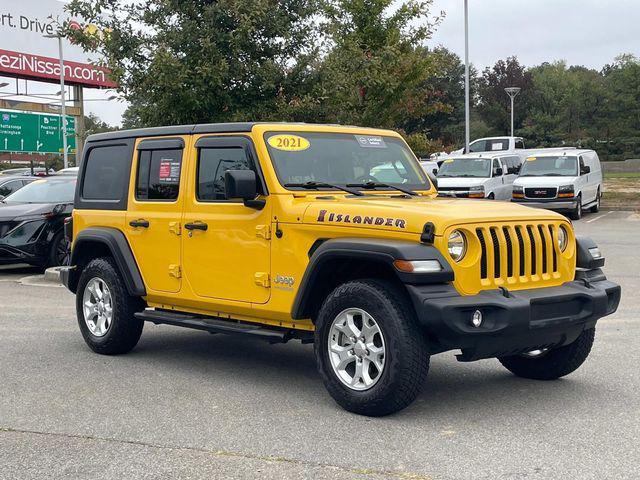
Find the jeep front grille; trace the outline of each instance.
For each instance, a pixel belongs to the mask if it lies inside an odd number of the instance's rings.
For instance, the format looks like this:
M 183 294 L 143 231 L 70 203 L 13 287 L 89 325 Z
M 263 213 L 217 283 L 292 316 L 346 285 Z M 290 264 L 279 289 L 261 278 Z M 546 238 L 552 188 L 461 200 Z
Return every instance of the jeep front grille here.
M 549 279 L 558 276 L 557 226 L 552 224 L 536 223 L 523 225 L 485 226 L 479 227 L 475 230 L 481 250 L 480 261 L 480 273 L 482 286 L 499 286 L 533 280 L 540 278 Z

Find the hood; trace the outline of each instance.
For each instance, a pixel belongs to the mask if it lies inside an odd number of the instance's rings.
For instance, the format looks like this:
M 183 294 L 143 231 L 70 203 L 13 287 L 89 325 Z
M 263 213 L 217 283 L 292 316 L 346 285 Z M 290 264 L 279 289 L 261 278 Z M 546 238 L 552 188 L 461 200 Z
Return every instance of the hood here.
M 490 178 L 482 177 L 471 178 L 467 177 L 437 177 L 439 189 L 445 189 L 448 187 L 467 187 L 483 185 Z
M 50 204 L 42 204 L 14 203 L 9 202 L 5 203 L 0 203 L 0 221 L 9 221 L 25 217 L 44 214 L 52 211 L 57 204 L 56 203 Z
M 527 176 L 525 177 L 519 177 L 514 181 L 514 185 L 525 187 L 558 187 L 562 185 L 568 185 L 575 184 L 577 177 L 571 176 Z
M 559 214 L 546 210 L 536 209 L 513 203 L 490 200 L 419 197 L 406 198 L 377 195 L 364 197 L 337 197 L 333 200 L 316 198 L 311 200 L 305 211 L 302 221 L 306 224 L 343 226 L 397 231 L 411 233 L 421 233 L 426 222 L 433 222 L 437 227 L 436 234 L 440 235 L 444 229 L 452 225 L 461 225 L 467 223 L 492 223 L 504 221 L 555 220 L 564 218 Z

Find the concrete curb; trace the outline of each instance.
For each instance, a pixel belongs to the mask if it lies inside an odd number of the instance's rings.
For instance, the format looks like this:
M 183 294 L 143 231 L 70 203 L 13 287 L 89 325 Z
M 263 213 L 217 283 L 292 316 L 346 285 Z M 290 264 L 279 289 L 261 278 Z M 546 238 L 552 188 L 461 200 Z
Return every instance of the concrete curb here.
M 32 275 L 21 278 L 18 281 L 20 284 L 28 286 L 55 287 L 63 287 L 60 278 L 60 271 L 61 267 L 52 267 L 45 270 L 44 274 L 40 275 Z

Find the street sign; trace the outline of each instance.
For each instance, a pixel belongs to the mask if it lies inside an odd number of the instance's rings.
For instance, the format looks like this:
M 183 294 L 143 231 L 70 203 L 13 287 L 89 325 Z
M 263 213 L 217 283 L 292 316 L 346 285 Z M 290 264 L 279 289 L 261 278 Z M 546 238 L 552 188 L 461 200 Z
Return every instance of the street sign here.
M 26 113 L 21 113 L 10 111 L 0 110 L 0 151 L 28 153 L 63 153 L 63 141 L 61 125 L 61 116 Z M 67 145 L 68 153 L 75 153 L 76 149 L 75 134 L 75 121 L 73 117 L 67 116 Z

